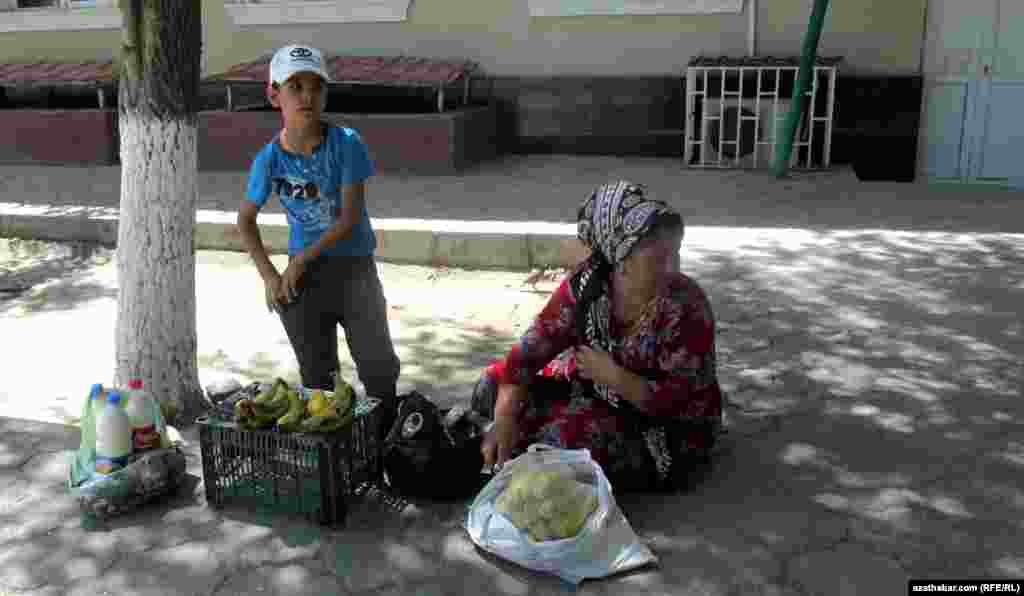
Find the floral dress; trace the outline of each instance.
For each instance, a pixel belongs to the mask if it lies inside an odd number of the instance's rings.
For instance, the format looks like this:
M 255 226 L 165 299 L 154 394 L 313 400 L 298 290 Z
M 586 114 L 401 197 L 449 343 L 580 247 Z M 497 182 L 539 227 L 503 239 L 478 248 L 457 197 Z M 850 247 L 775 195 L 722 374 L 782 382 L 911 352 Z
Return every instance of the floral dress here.
M 643 411 L 623 399 L 614 389 L 584 380 L 577 369 L 576 348 L 581 343 L 575 324 L 577 299 L 567 276 L 520 341 L 505 357 L 486 368 L 474 392 L 474 407 L 491 416 L 499 384 L 528 384 L 530 399 L 520 421 L 520 449 L 537 442 L 568 449 L 588 448 L 618 490 L 664 488 L 674 485 L 693 460 L 707 455 L 721 426 L 722 399 L 716 376 L 713 314 L 703 290 L 684 274 L 675 274 L 630 334 L 616 327 L 609 300 L 605 300 L 614 361 L 648 380 L 651 398 Z

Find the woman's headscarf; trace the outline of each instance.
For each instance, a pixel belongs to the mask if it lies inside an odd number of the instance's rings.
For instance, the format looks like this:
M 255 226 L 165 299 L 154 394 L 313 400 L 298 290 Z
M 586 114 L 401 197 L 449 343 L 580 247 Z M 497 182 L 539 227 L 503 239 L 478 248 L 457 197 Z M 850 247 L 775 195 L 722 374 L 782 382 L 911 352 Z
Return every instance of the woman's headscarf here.
M 580 206 L 578 214 L 578 238 L 598 256 L 611 265 L 617 265 L 627 257 L 635 245 L 646 236 L 657 216 L 665 214 L 678 214 L 663 201 L 646 198 L 644 186 L 621 180 L 598 187 Z

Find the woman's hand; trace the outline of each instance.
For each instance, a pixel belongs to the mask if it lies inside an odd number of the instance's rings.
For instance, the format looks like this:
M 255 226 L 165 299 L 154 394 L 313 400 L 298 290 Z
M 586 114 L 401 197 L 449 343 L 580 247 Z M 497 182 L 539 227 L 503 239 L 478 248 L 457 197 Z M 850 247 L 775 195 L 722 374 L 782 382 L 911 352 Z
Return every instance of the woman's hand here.
M 496 416 L 494 427 L 485 436 L 481 446 L 481 450 L 485 465 L 501 467 L 507 461 L 513 458 L 515 448 L 519 438 L 519 423 L 517 417 L 506 414 Z
M 519 418 L 528 395 L 526 385 L 501 385 L 498 390 L 494 413 L 495 421 L 493 429 L 485 435 L 481 448 L 485 465 L 499 467 L 512 458 L 519 439 Z
M 647 409 L 651 395 L 650 388 L 646 379 L 617 364 L 607 352 L 596 350 L 588 346 L 583 346 L 577 349 L 577 365 L 580 373 L 583 377 L 608 386 L 618 392 L 621 396 L 641 409 Z
M 577 348 L 576 357 L 577 367 L 582 377 L 604 385 L 616 387 L 621 383 L 622 369 L 607 352 L 594 349 L 588 346 L 581 346 Z

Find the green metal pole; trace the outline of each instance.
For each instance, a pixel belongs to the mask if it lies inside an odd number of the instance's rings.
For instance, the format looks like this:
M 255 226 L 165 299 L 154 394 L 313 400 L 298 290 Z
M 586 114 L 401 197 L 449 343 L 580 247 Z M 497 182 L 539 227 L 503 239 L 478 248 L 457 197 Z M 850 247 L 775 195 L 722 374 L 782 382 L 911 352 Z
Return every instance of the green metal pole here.
M 783 135 L 777 141 L 777 149 L 772 170 L 773 174 L 779 177 L 785 176 L 792 154 L 797 129 L 805 108 L 806 95 L 810 89 L 817 55 L 817 50 L 827 11 L 829 4 L 829 0 L 815 0 L 808 28 L 804 38 L 797 82 L 792 105 L 784 124 Z

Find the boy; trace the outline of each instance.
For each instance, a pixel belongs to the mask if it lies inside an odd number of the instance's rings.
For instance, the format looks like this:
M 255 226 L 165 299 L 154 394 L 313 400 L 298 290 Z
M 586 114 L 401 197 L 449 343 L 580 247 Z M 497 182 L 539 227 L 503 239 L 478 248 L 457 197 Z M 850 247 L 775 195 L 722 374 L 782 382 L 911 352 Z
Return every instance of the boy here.
M 356 131 L 321 122 L 329 82 L 322 55 L 316 48 L 292 44 L 277 51 L 270 64 L 268 96 L 272 105 L 281 110 L 284 127 L 255 157 L 249 174 L 247 195 L 241 202 L 237 222 L 243 243 L 264 281 L 267 306 L 278 313 L 298 360 L 303 385 L 310 388 L 334 389 L 332 375 L 339 369 L 337 324 L 344 326 L 348 346 L 367 395 L 384 399 L 389 407 L 394 400 L 400 364 L 393 347 L 386 316 L 386 305 L 374 258 L 376 241 L 365 206 L 365 181 L 375 173 L 365 145 Z M 289 265 L 280 274 L 266 254 L 257 225 L 257 215 L 272 193 L 276 193 L 286 212 L 290 230 L 288 247 Z

